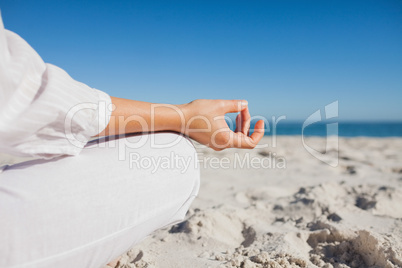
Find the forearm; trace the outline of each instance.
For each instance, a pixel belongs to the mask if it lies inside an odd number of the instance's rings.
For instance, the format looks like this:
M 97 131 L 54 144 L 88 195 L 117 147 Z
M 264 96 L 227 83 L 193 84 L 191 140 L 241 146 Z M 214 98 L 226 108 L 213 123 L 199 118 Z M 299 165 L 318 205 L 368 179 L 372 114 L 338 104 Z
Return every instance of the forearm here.
M 185 105 L 158 104 L 112 97 L 113 111 L 108 125 L 98 136 L 116 135 L 130 133 L 164 131 L 171 131 L 182 132 L 182 126 L 184 126 L 184 120 L 183 109 Z
M 254 133 L 249 136 L 250 120 L 250 116 L 247 101 L 241 100 L 196 100 L 190 103 L 180 105 L 158 104 L 111 97 L 114 108 L 108 125 L 98 136 L 118 135 L 122 134 L 131 133 L 165 131 L 173 131 L 182 133 L 199 142 L 216 150 L 220 150 L 233 147 L 240 148 L 254 148 L 258 143 L 264 134 L 264 122 L 261 120 L 256 123 Z M 235 132 L 229 129 L 224 117 L 226 113 L 239 113 L 236 122 L 236 128 Z

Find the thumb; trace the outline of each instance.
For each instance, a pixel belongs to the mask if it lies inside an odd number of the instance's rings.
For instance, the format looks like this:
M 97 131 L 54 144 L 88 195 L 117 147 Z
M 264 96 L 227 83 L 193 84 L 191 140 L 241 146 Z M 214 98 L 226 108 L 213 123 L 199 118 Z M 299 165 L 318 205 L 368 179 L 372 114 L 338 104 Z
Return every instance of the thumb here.
M 240 112 L 245 109 L 247 108 L 248 104 L 247 100 L 224 100 L 224 108 L 226 113 L 233 113 Z

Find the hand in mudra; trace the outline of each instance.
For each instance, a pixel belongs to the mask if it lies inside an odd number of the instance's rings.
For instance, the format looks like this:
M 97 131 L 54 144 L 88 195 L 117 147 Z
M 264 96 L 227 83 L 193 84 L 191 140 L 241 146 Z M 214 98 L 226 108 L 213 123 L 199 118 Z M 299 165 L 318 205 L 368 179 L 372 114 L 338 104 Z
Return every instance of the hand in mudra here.
M 180 131 L 195 140 L 216 150 L 222 150 L 226 148 L 242 148 L 251 149 L 255 147 L 264 135 L 264 121 L 260 120 L 256 123 L 253 134 L 249 135 L 251 117 L 249 111 L 247 101 L 241 100 L 215 100 L 199 99 L 184 105 L 180 108 L 183 112 L 186 124 Z M 225 114 L 230 113 L 238 113 L 236 120 L 236 128 L 233 132 L 229 127 L 225 119 Z

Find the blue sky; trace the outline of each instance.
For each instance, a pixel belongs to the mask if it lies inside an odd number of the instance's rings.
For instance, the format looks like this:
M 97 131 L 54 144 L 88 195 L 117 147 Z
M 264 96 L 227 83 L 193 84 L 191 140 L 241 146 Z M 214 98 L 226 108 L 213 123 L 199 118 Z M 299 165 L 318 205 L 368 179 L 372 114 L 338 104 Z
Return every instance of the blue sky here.
M 250 104 L 251 114 L 269 117 L 284 115 L 290 120 L 306 119 L 311 113 L 338 99 L 340 120 L 402 120 L 402 1 L 205 1 L 39 1 L 0 0 L 0 7 L 5 27 L 19 34 L 48 62 L 65 69 L 73 78 L 115 96 L 153 102 L 174 103 L 184 103 L 199 98 L 247 99 Z

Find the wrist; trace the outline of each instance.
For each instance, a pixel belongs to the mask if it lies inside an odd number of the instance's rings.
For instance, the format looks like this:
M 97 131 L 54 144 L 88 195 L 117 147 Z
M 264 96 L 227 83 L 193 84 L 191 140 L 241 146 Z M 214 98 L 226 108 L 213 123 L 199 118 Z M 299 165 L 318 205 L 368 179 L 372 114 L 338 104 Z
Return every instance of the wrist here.
M 187 124 L 192 116 L 192 111 L 190 103 L 185 103 L 187 104 L 174 105 L 177 107 L 177 111 L 175 125 L 175 129 L 173 129 L 174 131 L 187 135 Z
M 154 127 L 151 127 L 151 131 L 173 131 L 185 134 L 186 114 L 187 109 L 185 104 L 181 105 L 163 104 L 152 104 L 151 109 L 152 110 L 151 115 L 151 125 Z

